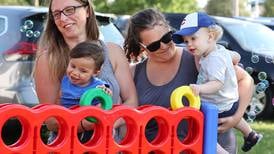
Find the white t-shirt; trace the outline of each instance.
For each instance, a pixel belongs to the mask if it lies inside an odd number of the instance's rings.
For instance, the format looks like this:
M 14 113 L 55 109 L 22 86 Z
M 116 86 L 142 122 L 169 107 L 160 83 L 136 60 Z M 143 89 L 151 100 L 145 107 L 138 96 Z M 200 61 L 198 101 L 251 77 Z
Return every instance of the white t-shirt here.
M 221 45 L 217 45 L 215 50 L 211 52 L 205 57 L 201 57 L 200 62 L 199 60 L 200 67 L 199 74 L 197 80 L 197 84 L 203 84 L 209 81 L 217 80 L 223 83 L 223 87 L 218 91 L 216 93 L 210 94 L 200 94 L 201 99 L 204 101 L 211 102 L 217 105 L 219 112 L 219 113 L 230 110 L 234 102 L 238 101 L 239 96 L 238 93 L 238 89 L 237 80 L 231 57 L 229 51 L 222 46 Z

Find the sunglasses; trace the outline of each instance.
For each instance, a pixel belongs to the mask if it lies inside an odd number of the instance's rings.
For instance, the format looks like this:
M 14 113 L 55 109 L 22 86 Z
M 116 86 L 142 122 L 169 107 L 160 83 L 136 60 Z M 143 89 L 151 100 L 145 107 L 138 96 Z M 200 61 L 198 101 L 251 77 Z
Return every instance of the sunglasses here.
M 151 52 L 154 52 L 158 50 L 161 46 L 161 42 L 165 43 L 165 44 L 169 43 L 172 39 L 173 31 L 170 31 L 168 32 L 162 36 L 162 38 L 157 41 L 150 43 L 152 44 L 147 45 L 147 46 L 140 42 L 140 44 Z

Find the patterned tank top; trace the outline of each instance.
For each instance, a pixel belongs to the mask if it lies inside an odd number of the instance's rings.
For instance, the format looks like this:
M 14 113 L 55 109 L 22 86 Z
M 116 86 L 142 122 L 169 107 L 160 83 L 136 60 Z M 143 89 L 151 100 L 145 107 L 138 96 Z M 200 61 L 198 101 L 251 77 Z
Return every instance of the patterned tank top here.
M 164 85 L 160 86 L 156 86 L 151 83 L 148 79 L 146 72 L 146 70 L 147 60 L 141 63 L 137 64 L 135 71 L 134 78 L 135 85 L 136 85 L 139 103 L 139 105 L 143 105 L 148 104 L 161 106 L 166 107 L 170 107 L 170 96 L 173 90 L 178 87 L 184 85 L 188 85 L 191 83 L 196 83 L 196 81 L 198 73 L 195 65 L 194 58 L 191 54 L 186 51 L 185 50 L 182 54 L 180 65 L 177 73 L 173 79 L 168 83 Z
M 137 90 L 139 105 L 147 105 L 145 104 L 161 106 L 166 108 L 170 108 L 170 96 L 173 90 L 178 87 L 184 85 L 188 85 L 191 83 L 195 83 L 197 78 L 198 72 L 197 72 L 193 56 L 189 53 L 187 51 L 183 51 L 179 68 L 176 75 L 170 82 L 164 85 L 160 86 L 155 86 L 149 81 L 147 76 L 146 71 L 147 60 L 137 65 L 135 71 L 134 80 Z M 158 130 L 158 124 L 153 118 L 147 125 L 145 133 L 147 140 L 152 141 L 156 137 Z M 187 129 L 187 125 L 186 121 L 182 121 L 178 127 L 179 132 L 177 132 L 178 138 L 183 139 L 186 135 Z
M 98 77 L 99 78 L 105 81 L 109 84 L 110 88 L 112 91 L 112 99 L 114 104 L 120 103 L 119 101 L 118 103 L 120 96 L 120 89 L 119 84 L 114 74 L 114 71 L 111 63 L 109 57 L 108 49 L 103 41 L 100 41 L 101 45 L 103 49 L 105 60 L 103 64 L 102 68 Z

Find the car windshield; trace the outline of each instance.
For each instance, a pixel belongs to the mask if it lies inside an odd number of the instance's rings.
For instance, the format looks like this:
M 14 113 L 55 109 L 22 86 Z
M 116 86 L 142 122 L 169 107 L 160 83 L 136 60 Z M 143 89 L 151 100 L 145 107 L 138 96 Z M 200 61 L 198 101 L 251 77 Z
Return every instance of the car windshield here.
M 124 39 L 123 37 L 119 30 L 117 29 L 113 23 L 110 23 L 106 25 L 101 25 L 99 26 L 100 34 L 100 39 L 104 41 L 105 42 L 112 42 L 117 44 L 121 46 L 122 48 L 123 46 Z
M 274 32 L 270 29 L 267 27 L 260 24 L 253 23 L 249 23 L 237 24 L 226 23 L 224 26 L 227 30 L 239 43 L 244 49 L 252 52 L 260 54 L 269 53 L 274 53 L 274 43 L 273 45 L 274 39 Z

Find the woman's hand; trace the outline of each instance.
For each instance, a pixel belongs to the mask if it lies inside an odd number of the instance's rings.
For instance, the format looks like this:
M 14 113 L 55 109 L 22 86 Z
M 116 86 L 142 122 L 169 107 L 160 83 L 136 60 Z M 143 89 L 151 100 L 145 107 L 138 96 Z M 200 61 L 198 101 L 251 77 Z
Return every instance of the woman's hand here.
M 96 88 L 100 88 L 103 89 L 104 92 L 109 95 L 112 96 L 112 90 L 110 88 L 105 85 L 99 85 L 97 86 L 96 87 Z
M 229 129 L 234 127 L 239 121 L 235 121 L 237 120 L 233 117 L 235 116 L 228 116 L 230 117 L 219 118 L 218 121 L 218 133 L 223 133 L 227 131 Z
M 46 118 L 45 122 L 44 122 L 48 130 L 56 132 L 58 131 L 58 121 L 53 117 L 51 117 L 47 119 Z
M 236 126 L 243 116 L 245 111 L 251 100 L 252 95 L 254 90 L 254 82 L 251 76 L 244 70 L 240 67 L 239 66 L 235 66 L 235 69 L 238 81 L 239 100 L 239 106 L 236 112 L 233 116 L 223 118 L 219 118 L 218 123 L 220 124 L 218 127 L 218 132 L 221 133 L 227 131 L 227 130 Z
M 81 132 L 93 130 L 95 127 L 96 123 L 94 123 L 90 122 L 85 119 L 82 119 L 80 122 L 80 124 L 78 128 L 78 132 Z

